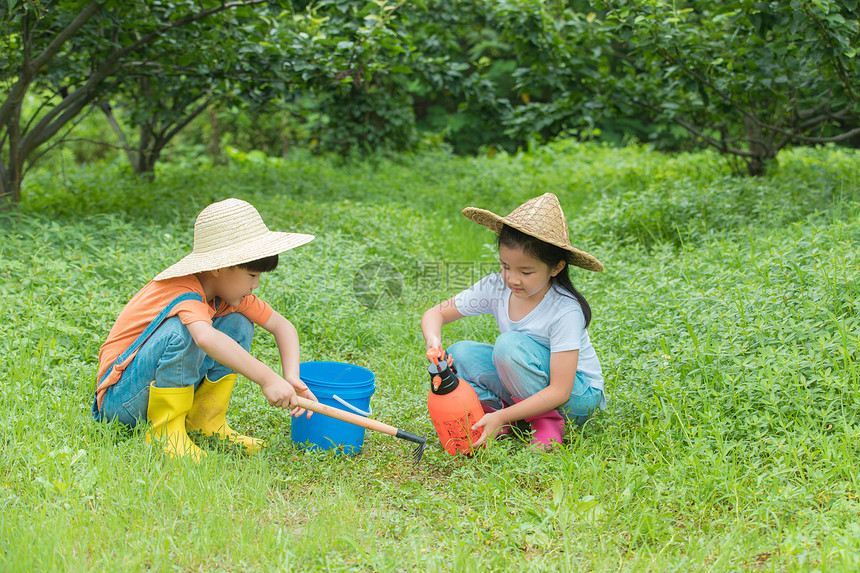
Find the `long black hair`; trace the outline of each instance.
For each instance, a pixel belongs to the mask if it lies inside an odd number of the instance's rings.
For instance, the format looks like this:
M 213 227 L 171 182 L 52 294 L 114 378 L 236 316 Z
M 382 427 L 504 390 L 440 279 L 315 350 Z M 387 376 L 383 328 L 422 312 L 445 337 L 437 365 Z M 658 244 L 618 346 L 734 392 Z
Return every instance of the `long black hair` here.
M 561 248 L 524 233 L 504 224 L 498 235 L 497 245 L 521 249 L 524 254 L 535 258 L 553 268 L 561 261 L 565 261 L 565 266 L 557 275 L 551 278 L 552 286 L 559 288 L 560 292 L 576 299 L 580 304 L 585 320 L 586 328 L 590 323 L 592 314 L 590 306 L 585 298 L 573 285 L 569 275 L 568 252 Z

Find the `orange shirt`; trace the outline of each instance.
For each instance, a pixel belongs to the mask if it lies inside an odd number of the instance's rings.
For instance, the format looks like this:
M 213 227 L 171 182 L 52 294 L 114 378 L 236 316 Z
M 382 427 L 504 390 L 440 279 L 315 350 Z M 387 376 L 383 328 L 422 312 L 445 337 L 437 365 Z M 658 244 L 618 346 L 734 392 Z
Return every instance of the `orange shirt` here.
M 163 309 L 179 295 L 191 292 L 198 293 L 201 299 L 205 300 L 205 295 L 201 284 L 194 274 L 160 281 L 151 281 L 140 290 L 126 305 L 119 315 L 99 353 L 99 366 L 97 380 L 101 380 L 103 376 L 120 355 L 131 346 Z M 182 301 L 172 309 L 167 318 L 176 315 L 185 325 L 198 321 L 205 321 L 212 325 L 212 319 L 234 312 L 239 312 L 255 323 L 262 326 L 269 320 L 273 311 L 270 305 L 253 295 L 245 297 L 239 307 L 232 307 L 223 301 L 217 309 L 211 300 L 206 303 L 195 300 Z M 117 364 L 97 389 L 97 403 L 100 408 L 106 390 L 110 386 L 118 382 L 124 370 L 133 359 L 136 352 L 121 364 Z

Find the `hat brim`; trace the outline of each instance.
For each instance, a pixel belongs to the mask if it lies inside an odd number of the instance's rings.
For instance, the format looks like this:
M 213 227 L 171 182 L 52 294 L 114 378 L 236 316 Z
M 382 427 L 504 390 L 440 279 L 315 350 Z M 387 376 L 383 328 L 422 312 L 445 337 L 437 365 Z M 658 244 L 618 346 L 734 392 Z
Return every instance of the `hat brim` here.
M 240 242 L 227 248 L 201 253 L 193 252 L 161 272 L 153 280 L 158 281 L 223 268 L 235 266 L 278 254 L 305 244 L 314 239 L 314 235 L 299 233 L 291 233 L 270 231 L 260 236 Z
M 586 252 L 576 248 L 569 244 L 563 244 L 540 236 L 518 224 L 487 210 L 474 207 L 468 207 L 462 210 L 462 214 L 469 219 L 497 233 L 501 231 L 504 224 L 535 238 L 568 251 L 567 262 L 581 268 L 599 273 L 604 270 L 603 264 L 593 256 Z

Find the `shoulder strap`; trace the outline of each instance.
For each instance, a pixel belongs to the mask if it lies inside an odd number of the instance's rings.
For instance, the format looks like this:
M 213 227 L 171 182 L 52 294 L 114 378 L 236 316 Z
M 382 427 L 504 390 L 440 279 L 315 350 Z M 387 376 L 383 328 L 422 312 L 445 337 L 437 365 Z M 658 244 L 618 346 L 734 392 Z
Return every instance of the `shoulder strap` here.
M 160 312 L 147 327 L 124 352 L 120 354 L 110 367 L 106 369 L 105 373 L 99 381 L 99 386 L 114 368 L 117 364 L 122 364 L 140 348 L 143 344 L 152 334 L 166 319 L 174 308 L 180 303 L 191 300 L 195 300 L 199 302 L 203 302 L 202 296 L 196 292 L 186 292 L 176 297 L 164 308 Z

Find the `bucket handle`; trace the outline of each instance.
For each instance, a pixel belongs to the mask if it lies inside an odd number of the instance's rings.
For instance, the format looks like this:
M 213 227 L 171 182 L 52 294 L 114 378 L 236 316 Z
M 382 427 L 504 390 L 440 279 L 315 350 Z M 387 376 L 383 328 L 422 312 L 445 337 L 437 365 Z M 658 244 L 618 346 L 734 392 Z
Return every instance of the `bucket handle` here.
M 339 403 L 344 406 L 360 415 L 365 417 L 369 417 L 372 415 L 372 411 L 364 411 L 349 403 L 344 400 L 337 395 L 333 395 L 332 398 Z

